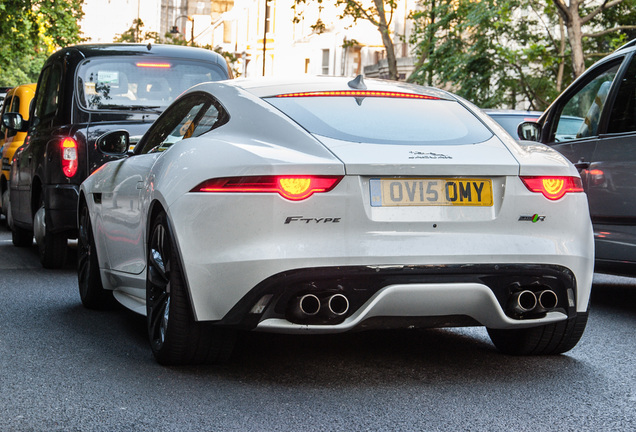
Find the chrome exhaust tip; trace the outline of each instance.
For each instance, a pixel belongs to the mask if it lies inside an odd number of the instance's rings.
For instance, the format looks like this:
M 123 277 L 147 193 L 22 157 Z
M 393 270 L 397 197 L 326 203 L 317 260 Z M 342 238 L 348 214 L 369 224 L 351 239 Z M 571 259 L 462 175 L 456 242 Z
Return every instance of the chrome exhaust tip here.
M 519 314 L 524 314 L 532 311 L 536 308 L 537 304 L 537 297 L 532 291 L 528 290 L 524 290 L 515 293 L 512 295 L 509 303 L 509 307 L 514 313 Z
M 329 296 L 326 300 L 326 305 L 330 315 L 337 316 L 343 316 L 348 312 L 349 308 L 349 302 L 346 296 L 342 294 L 336 294 Z
M 298 308 L 304 316 L 313 316 L 317 314 L 320 310 L 321 304 L 320 299 L 316 295 L 312 294 L 305 294 L 297 299 Z
M 536 294 L 538 303 L 537 312 L 544 312 L 549 311 L 557 307 L 558 303 L 558 297 L 554 291 L 550 290 L 544 290 Z

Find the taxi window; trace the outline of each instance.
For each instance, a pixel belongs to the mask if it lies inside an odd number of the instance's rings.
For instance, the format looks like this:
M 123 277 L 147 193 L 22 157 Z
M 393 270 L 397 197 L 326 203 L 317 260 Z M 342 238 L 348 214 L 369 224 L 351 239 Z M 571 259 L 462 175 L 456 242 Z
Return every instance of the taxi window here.
M 151 59 L 137 56 L 122 57 L 112 56 L 88 59 L 79 66 L 77 78 L 77 93 L 81 107 L 93 110 L 162 110 L 166 107 L 183 92 L 194 85 L 202 82 L 222 80 L 228 78 L 221 66 L 215 63 L 173 58 L 164 59 L 155 57 Z

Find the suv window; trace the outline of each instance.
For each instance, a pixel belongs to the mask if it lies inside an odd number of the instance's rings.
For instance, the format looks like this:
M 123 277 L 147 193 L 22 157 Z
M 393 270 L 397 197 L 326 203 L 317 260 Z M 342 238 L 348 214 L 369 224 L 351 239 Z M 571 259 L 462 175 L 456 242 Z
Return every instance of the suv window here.
M 630 65 L 620 85 L 610 116 L 607 133 L 620 133 L 636 131 L 636 56 L 634 56 Z
M 341 140 L 356 142 L 391 144 L 426 145 L 430 144 L 447 145 L 465 144 L 482 142 L 492 137 L 492 132 L 474 115 L 456 101 L 379 97 L 322 97 L 270 97 L 265 99 L 310 132 L 320 135 Z
M 60 68 L 54 65 L 47 68 L 43 71 L 41 80 L 38 91 L 37 100 L 35 104 L 34 119 L 41 120 L 52 116 L 56 113 L 59 102 L 59 98 L 61 81 L 61 72 Z
M 195 93 L 182 99 L 169 108 L 161 117 L 162 121 L 155 122 L 154 126 L 149 130 L 143 143 L 143 148 L 138 152 L 142 154 L 163 151 L 175 143 L 184 139 L 199 136 L 227 122 L 229 117 L 219 104 L 208 96 L 202 93 Z
M 172 58 L 164 59 L 155 57 L 147 58 L 138 56 L 120 57 L 115 56 L 106 58 L 92 58 L 85 61 L 79 66 L 77 76 L 77 92 L 81 106 L 92 110 L 109 109 L 123 110 L 149 108 L 154 109 L 163 109 L 185 90 L 198 83 L 225 79 L 226 75 L 220 65 Z
M 560 142 L 589 137 L 596 136 L 601 115 L 610 88 L 619 68 L 621 63 L 613 63 L 609 68 L 598 74 L 580 90 L 570 98 L 564 106 L 558 119 L 558 123 L 555 133 L 554 141 Z

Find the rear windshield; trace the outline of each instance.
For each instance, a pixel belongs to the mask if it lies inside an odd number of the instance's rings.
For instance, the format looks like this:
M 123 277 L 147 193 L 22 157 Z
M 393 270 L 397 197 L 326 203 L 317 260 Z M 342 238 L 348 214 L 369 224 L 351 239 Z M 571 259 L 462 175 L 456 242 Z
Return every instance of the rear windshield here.
M 164 59 L 155 57 L 123 56 L 121 57 L 100 57 L 87 60 L 78 68 L 77 89 L 80 104 L 84 107 L 93 110 L 106 110 L 155 109 L 162 110 L 185 90 L 194 85 L 202 82 L 224 80 L 227 76 L 222 67 L 215 63 L 170 58 Z
M 390 144 L 427 145 L 435 144 L 444 145 L 471 144 L 485 141 L 493 135 L 479 119 L 456 101 L 375 97 L 289 97 L 279 98 L 273 97 L 265 99 L 310 132 L 315 134 L 345 141 Z

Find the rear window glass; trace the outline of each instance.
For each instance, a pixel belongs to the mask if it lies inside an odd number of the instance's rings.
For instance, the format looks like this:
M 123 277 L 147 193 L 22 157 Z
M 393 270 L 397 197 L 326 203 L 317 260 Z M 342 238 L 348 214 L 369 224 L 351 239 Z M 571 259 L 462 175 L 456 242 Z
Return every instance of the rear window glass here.
M 375 97 L 299 97 L 277 98 L 273 97 L 265 99 L 311 133 L 345 141 L 390 144 L 427 145 L 434 144 L 445 145 L 468 144 L 482 142 L 490 138 L 492 134 L 481 121 L 456 101 Z
M 84 107 L 92 110 L 109 109 L 121 110 L 149 108 L 162 110 L 184 91 L 195 84 L 226 79 L 227 75 L 221 67 L 215 63 L 210 63 L 171 58 L 167 59 L 131 56 L 129 57 L 101 57 L 87 60 L 78 68 L 77 88 L 80 104 Z

